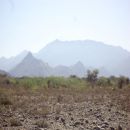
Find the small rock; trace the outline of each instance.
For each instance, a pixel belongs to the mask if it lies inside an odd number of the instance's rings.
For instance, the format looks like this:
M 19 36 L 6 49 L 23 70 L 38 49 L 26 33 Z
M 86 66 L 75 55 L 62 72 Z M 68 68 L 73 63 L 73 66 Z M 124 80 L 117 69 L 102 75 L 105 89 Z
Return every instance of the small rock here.
M 110 130 L 115 130 L 115 128 L 111 127 L 110 126 Z
M 74 125 L 76 127 L 80 125 L 82 123 L 78 122 L 75 122 Z
M 123 130 L 121 126 L 119 124 L 118 129 L 119 130 Z
M 94 127 L 93 130 L 102 130 L 98 127 Z
M 65 119 L 61 118 L 61 122 L 65 125 Z
M 109 126 L 110 125 L 106 122 L 104 122 L 101 127 L 102 128 L 108 128 Z
M 57 115 L 55 118 L 56 121 L 60 119 L 59 118 Z
M 85 120 L 85 123 L 88 124 L 90 122 L 87 120 Z
M 75 120 L 73 119 L 75 118 L 71 117 L 71 121 Z

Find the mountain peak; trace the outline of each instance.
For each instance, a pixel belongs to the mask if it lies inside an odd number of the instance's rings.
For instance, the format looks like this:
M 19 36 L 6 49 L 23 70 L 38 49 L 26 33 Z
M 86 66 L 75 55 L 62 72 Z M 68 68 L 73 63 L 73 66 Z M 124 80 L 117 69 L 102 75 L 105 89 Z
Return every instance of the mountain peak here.
M 52 42 L 62 42 L 58 39 L 56 39 Z
M 80 61 L 79 61 L 74 65 L 82 65 L 84 64 Z
M 33 54 L 29 51 L 26 56 L 27 57 L 31 57 L 29 56 L 33 57 Z
M 30 52 L 28 52 L 24 59 L 23 60 L 23 61 L 27 61 L 34 60 L 35 59 L 32 53 Z
M 80 61 L 77 62 L 77 63 L 73 65 L 74 67 L 79 68 L 85 68 L 82 62 Z

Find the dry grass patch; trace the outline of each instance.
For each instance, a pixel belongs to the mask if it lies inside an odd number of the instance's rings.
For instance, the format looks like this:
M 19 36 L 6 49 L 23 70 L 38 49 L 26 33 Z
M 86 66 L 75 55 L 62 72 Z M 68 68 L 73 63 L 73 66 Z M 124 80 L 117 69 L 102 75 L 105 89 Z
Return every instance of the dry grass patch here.
M 49 127 L 48 123 L 44 120 L 39 120 L 35 122 L 35 126 L 36 125 L 41 128 L 48 128 Z

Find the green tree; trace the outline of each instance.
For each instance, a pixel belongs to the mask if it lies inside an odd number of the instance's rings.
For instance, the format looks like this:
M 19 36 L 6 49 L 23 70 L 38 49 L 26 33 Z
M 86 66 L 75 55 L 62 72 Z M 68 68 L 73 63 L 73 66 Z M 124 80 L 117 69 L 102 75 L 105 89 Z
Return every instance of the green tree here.
M 93 87 L 94 87 L 98 79 L 98 77 L 99 71 L 96 69 L 92 70 L 88 70 L 87 73 L 87 78 L 86 78 L 88 82 L 90 82 L 92 86 Z
M 129 83 L 129 78 L 124 76 L 120 76 L 118 79 L 118 88 L 120 88 L 120 90 L 123 86 L 127 86 Z

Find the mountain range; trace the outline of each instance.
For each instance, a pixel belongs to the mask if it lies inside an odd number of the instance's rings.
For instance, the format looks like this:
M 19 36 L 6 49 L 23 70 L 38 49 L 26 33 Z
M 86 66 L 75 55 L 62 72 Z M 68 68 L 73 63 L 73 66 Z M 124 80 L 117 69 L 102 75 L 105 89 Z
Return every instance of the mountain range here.
M 25 58 L 15 67 L 9 72 L 12 75 L 16 77 L 28 76 L 31 77 L 39 77 L 56 76 L 64 76 L 69 77 L 67 76 L 74 75 L 83 76 L 86 70 L 82 63 L 78 62 L 74 65 L 69 67 L 60 65 L 55 67 L 52 67 L 50 66 L 46 63 L 34 57 L 32 53 L 29 52 Z
M 0 70 L 0 75 L 6 75 L 10 76 L 6 71 Z
M 55 40 L 47 45 L 37 53 L 33 54 L 27 51 L 25 51 L 21 53 L 15 57 L 12 57 L 8 59 L 4 58 L 0 58 L 0 69 L 9 72 L 11 75 L 20 77 L 23 76 L 34 76 L 38 77 L 55 76 L 67 76 L 74 75 L 81 76 L 79 77 L 85 76 L 87 69 L 95 69 L 95 68 L 99 69 L 100 73 L 100 75 L 108 76 L 112 75 L 116 75 L 117 76 L 122 75 L 130 77 L 130 52 L 122 48 L 121 47 L 108 45 L 101 42 L 100 42 L 89 40 L 79 41 L 81 40 L 73 41 L 65 41 Z
M 1 57 L 0 60 L 0 69 L 7 71 L 9 71 L 22 61 L 24 58 L 28 53 L 28 51 L 24 51 L 22 52 L 18 55 L 10 58 Z

